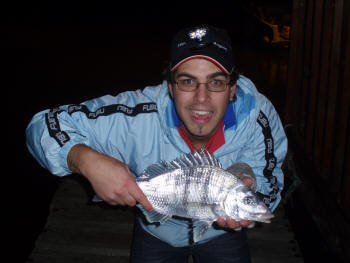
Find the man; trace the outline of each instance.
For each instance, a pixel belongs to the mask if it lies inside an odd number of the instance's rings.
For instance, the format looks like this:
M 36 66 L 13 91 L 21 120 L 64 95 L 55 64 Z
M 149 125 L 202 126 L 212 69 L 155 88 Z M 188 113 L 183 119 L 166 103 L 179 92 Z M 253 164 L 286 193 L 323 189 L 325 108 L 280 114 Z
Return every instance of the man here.
M 287 141 L 278 115 L 269 101 L 258 92 L 250 80 L 236 73 L 230 39 L 224 30 L 208 26 L 201 26 L 181 30 L 174 38 L 172 43 L 169 68 L 166 79 L 162 84 L 142 90 L 124 92 L 115 97 L 106 96 L 77 105 L 67 105 L 56 109 L 43 111 L 34 116 L 27 129 L 28 148 L 42 165 L 58 176 L 63 176 L 73 172 L 81 174 L 87 178 L 98 195 L 109 204 L 134 206 L 138 202 L 148 211 L 152 211 L 152 206 L 135 182 L 134 177 L 139 175 L 148 165 L 164 160 L 170 161 L 188 152 L 205 148 L 217 157 L 225 169 L 237 162 L 243 162 L 250 165 L 256 177 L 256 191 L 273 211 L 280 200 L 280 195 L 283 185 L 283 177 L 281 166 L 286 153 Z M 217 225 L 210 228 L 196 244 L 191 239 L 191 230 L 196 226 L 196 222 L 174 218 L 160 225 L 145 223 L 140 215 L 136 215 L 134 236 L 131 257 L 131 262 L 184 262 L 188 255 L 192 254 L 196 262 L 251 262 L 244 228 L 252 226 L 252 222 L 244 221 L 237 222 L 229 218 L 221 218 L 217 220 Z M 243 180 L 250 186 L 253 182 L 249 177 Z M 243 226 L 243 231 L 228 231 L 231 229 L 240 230 Z

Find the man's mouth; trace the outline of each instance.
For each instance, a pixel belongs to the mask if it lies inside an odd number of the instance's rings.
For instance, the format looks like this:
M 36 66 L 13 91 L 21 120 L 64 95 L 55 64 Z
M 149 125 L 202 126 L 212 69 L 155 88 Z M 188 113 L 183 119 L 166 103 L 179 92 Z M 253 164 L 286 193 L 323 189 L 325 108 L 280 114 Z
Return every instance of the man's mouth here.
M 213 115 L 213 113 L 212 111 L 198 110 L 190 110 L 190 116 L 191 118 L 194 122 L 203 124 L 209 122 L 211 119 Z

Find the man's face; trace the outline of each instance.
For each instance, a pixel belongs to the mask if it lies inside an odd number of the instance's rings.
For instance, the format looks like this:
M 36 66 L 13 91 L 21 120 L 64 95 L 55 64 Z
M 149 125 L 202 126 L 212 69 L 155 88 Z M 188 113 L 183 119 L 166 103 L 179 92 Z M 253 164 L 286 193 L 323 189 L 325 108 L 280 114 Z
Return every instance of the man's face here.
M 177 85 L 169 84 L 169 91 L 174 101 L 176 109 L 184 131 L 192 142 L 197 141 L 208 142 L 211 137 L 217 130 L 226 112 L 229 101 L 233 99 L 235 91 L 236 85 L 231 87 L 227 87 L 225 91 L 221 92 L 214 92 L 208 91 L 205 85 L 201 84 L 198 89 L 192 92 L 185 92 L 178 89 Z M 176 81 L 184 79 L 194 79 L 201 83 L 207 82 L 213 79 L 223 80 L 228 83 L 229 77 L 220 70 L 216 65 L 209 61 L 204 59 L 192 59 L 181 65 L 176 71 L 174 77 Z

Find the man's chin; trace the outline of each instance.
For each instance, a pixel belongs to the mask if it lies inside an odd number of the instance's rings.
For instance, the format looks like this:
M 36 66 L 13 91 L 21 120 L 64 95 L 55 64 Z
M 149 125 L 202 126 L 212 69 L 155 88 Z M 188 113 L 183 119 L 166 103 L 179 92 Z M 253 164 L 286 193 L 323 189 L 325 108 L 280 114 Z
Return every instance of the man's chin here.
M 209 140 L 215 132 L 215 131 L 207 129 L 207 127 L 202 126 L 196 127 L 196 128 L 189 131 L 190 136 L 194 139 L 199 140 Z

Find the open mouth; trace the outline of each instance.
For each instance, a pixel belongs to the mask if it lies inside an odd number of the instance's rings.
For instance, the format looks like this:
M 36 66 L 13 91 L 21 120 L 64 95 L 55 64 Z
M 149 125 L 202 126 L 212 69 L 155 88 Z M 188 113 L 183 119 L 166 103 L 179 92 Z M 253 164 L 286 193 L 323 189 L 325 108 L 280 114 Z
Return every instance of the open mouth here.
M 212 111 L 196 110 L 190 110 L 190 116 L 192 120 L 198 123 L 206 123 L 210 121 L 213 115 L 213 113 Z

